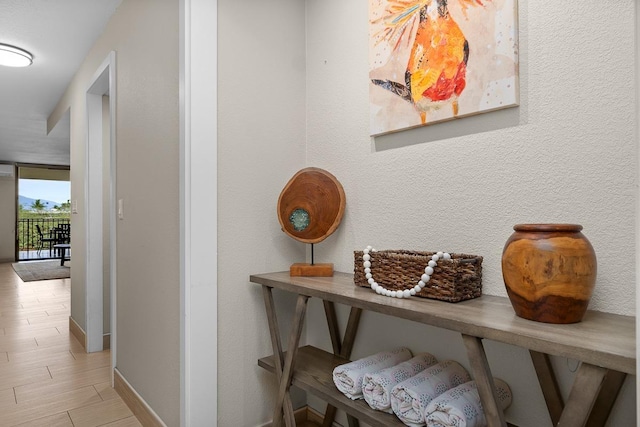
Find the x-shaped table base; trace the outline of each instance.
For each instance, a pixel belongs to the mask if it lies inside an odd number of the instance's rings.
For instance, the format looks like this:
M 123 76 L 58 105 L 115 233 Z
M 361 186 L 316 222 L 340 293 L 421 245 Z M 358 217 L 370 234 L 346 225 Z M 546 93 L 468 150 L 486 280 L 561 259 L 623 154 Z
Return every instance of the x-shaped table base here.
M 276 376 L 279 385 L 273 417 L 273 427 L 279 427 L 284 423 L 288 427 L 294 427 L 296 423 L 294 417 L 294 412 L 289 394 L 293 374 L 295 357 L 298 349 L 309 297 L 304 295 L 298 295 L 296 309 L 291 327 L 286 355 L 283 353 L 281 340 L 279 334 L 279 328 L 273 299 L 272 288 L 263 285 L 262 288 L 274 355 Z M 334 354 L 349 359 L 352 350 L 359 323 L 362 310 L 352 306 L 343 341 L 340 336 L 334 302 L 323 301 Z M 324 426 L 331 426 L 336 414 L 336 408 L 328 404 L 324 419 Z M 349 427 L 359 427 L 358 420 L 348 414 Z
M 595 427 L 604 426 L 627 374 L 586 363 L 582 363 L 577 373 L 569 396 L 565 405 L 558 388 L 548 355 L 530 350 L 531 356 L 553 425 L 561 427 Z M 283 353 L 271 287 L 264 285 L 262 287 L 274 355 L 276 377 L 279 384 L 272 426 L 281 427 L 283 423 L 288 427 L 296 426 L 290 394 L 295 359 L 297 354 L 309 297 L 298 293 L 296 308 L 289 335 L 287 353 Z M 474 378 L 476 382 L 488 425 L 494 427 L 506 427 L 503 410 L 497 403 L 494 381 L 480 337 L 462 334 Z M 334 302 L 323 300 L 324 308 L 334 355 L 349 359 L 352 351 L 362 311 L 361 308 L 351 307 L 350 313 L 344 337 L 341 341 Z M 336 408 L 328 404 L 325 414 L 323 427 L 331 427 L 336 414 Z M 354 417 L 347 414 L 349 427 L 358 427 L 360 422 Z

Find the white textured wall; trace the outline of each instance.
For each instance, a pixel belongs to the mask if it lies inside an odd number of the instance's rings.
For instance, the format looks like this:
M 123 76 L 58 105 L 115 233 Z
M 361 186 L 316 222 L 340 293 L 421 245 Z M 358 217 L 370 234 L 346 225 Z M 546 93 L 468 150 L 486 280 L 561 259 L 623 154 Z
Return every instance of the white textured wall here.
M 134 388 L 169 427 L 178 426 L 180 422 L 180 328 L 179 237 L 179 172 L 178 0 L 124 0 L 110 20 L 99 40 L 93 46 L 49 120 L 54 123 L 71 105 L 71 174 L 72 200 L 77 200 L 80 214 L 72 216 L 75 242 L 83 242 L 86 237 L 84 220 L 85 204 L 84 186 L 86 122 L 85 91 L 95 72 L 112 50 L 116 51 L 117 98 L 116 105 L 117 182 L 116 199 L 124 199 L 124 219 L 117 222 L 117 368 Z M 83 328 L 85 324 L 85 253 L 74 249 L 74 268 L 72 274 L 72 316 Z
M 506 296 L 500 269 L 501 250 L 514 224 L 529 222 L 581 223 L 598 256 L 598 279 L 590 308 L 626 315 L 635 315 L 635 281 L 634 258 L 636 159 L 634 81 L 634 2 L 604 2 L 593 8 L 577 8 L 559 1 L 520 2 L 520 107 L 472 117 L 374 139 L 369 138 L 367 1 L 307 0 L 307 165 L 329 169 L 343 184 L 347 199 L 345 218 L 338 232 L 316 248 L 319 259 L 335 262 L 337 270 L 353 271 L 352 252 L 370 244 L 380 249 L 403 248 L 471 253 L 483 255 L 483 293 Z M 413 349 L 431 351 L 440 358 L 452 358 L 467 363 L 461 339 L 455 334 L 369 313 L 365 314 L 352 357 L 360 357 L 393 345 L 406 345 Z M 526 350 L 488 341 L 487 352 L 496 376 L 503 378 L 514 388 L 514 403 L 507 413 L 508 420 L 523 427 L 536 427 L 550 424 Z M 629 378 L 608 425 L 632 425 L 635 418 L 635 378 Z M 314 303 L 307 329 L 309 342 L 331 348 L 324 327 L 321 305 Z M 566 393 L 576 362 L 554 359 Z
M 290 239 L 279 229 L 276 213 L 276 204 L 280 192 L 290 177 L 305 164 L 305 99 L 304 2 L 297 0 L 252 1 L 218 0 L 218 7 L 218 124 L 218 426 L 256 426 L 272 418 L 275 377 L 257 366 L 257 358 L 271 354 L 271 346 L 260 286 L 248 283 L 249 274 L 286 269 L 304 255 L 304 247 Z M 283 294 L 279 312 L 285 328 L 296 301 Z M 248 407 L 242 407 L 240 402 L 250 403 Z

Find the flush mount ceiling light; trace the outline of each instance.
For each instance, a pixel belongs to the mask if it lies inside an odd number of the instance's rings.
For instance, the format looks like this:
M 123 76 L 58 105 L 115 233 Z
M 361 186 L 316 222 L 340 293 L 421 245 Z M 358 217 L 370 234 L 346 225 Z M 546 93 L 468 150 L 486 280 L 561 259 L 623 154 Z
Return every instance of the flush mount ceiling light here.
M 28 52 L 22 49 L 12 46 L 0 43 L 0 65 L 12 67 L 25 67 L 31 65 L 33 61 L 33 56 Z

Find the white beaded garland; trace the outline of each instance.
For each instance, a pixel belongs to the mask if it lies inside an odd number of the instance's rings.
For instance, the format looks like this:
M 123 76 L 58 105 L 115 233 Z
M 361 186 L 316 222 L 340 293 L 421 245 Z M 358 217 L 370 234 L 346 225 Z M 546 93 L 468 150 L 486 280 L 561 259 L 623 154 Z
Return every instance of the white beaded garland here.
M 425 268 L 425 272 L 415 286 L 409 288 L 404 290 L 394 291 L 385 288 L 376 282 L 371 271 L 371 254 L 376 252 L 376 249 L 368 245 L 363 251 L 363 266 L 366 278 L 372 290 L 373 290 L 378 294 L 394 298 L 409 298 L 422 290 L 430 280 L 435 270 L 437 263 L 440 259 L 447 260 L 451 260 L 451 254 L 444 252 L 438 252 L 432 255 L 431 259 Z

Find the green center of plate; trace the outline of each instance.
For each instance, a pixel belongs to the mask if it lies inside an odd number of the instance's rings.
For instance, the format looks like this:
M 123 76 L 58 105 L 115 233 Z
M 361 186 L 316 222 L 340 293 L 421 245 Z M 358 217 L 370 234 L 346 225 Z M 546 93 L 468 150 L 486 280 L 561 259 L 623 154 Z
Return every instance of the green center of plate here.
M 293 211 L 289 217 L 289 221 L 293 226 L 296 231 L 302 231 L 306 229 L 309 225 L 310 221 L 310 216 L 306 209 L 298 208 Z

